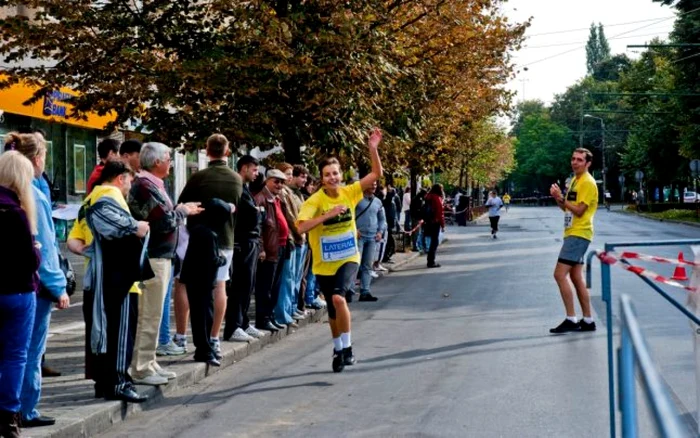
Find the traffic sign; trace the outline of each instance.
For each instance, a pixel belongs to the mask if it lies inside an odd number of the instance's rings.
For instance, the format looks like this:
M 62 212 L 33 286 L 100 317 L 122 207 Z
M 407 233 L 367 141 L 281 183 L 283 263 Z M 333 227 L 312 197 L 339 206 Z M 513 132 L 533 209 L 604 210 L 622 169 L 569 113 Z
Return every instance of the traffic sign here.
M 625 180 L 625 179 L 624 175 L 620 175 L 618 179 L 618 180 L 620 184 L 624 184 Z
M 642 181 L 644 177 L 644 173 L 640 170 L 639 170 L 635 172 L 635 178 L 637 182 L 641 182 Z

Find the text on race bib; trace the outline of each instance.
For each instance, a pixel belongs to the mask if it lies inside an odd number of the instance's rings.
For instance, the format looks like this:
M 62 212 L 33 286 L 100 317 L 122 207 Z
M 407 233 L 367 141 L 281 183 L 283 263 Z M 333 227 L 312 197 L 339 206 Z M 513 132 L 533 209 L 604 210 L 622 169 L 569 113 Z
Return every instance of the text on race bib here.
M 351 232 L 347 232 L 341 234 L 330 236 L 321 236 L 321 246 L 322 260 L 325 262 L 330 262 L 343 260 L 353 256 L 357 253 L 357 244 L 355 235 Z

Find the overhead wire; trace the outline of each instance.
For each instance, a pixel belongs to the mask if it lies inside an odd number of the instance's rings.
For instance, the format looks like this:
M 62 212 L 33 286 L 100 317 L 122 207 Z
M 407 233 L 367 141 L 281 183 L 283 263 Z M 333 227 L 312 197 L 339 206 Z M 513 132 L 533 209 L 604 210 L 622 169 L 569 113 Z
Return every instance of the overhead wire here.
M 555 54 L 526 64 L 521 67 L 528 67 L 532 65 L 552 59 L 575 51 L 585 48 L 585 43 L 584 45 Z M 668 20 L 676 17 L 666 17 L 653 22 L 653 23 L 620 33 L 607 39 L 609 40 L 613 40 L 618 38 L 624 35 L 643 29 Z M 680 17 L 700 10 L 700 7 L 691 10 L 678 15 Z
M 557 34 L 577 32 L 590 30 L 590 27 L 586 28 L 582 28 L 562 30 L 540 33 L 539 34 L 527 35 L 526 38 Z M 656 21 L 662 18 L 651 18 L 653 19 L 648 19 L 636 21 L 622 23 L 604 24 L 602 25 L 606 28 L 636 24 L 653 21 Z M 665 17 L 664 19 L 674 18 L 674 16 L 669 17 Z

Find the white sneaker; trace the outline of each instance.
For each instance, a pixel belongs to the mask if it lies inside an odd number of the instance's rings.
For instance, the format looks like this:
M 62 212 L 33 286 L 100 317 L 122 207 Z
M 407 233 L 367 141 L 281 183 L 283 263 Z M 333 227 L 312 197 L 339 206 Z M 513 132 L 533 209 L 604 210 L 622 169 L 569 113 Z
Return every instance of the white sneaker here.
M 253 326 L 249 324 L 249 326 L 245 331 L 246 334 L 255 338 L 260 338 L 264 337 L 264 333 Z
M 379 277 L 379 274 L 375 271 L 370 271 L 370 276 L 375 279 Z
M 183 355 L 186 353 L 185 348 L 181 347 L 177 345 L 171 340 L 168 344 L 164 345 L 159 345 L 156 350 L 156 356 L 174 356 Z
M 390 271 L 389 270 L 380 264 L 377 264 L 377 267 L 374 269 L 377 271 L 386 272 Z
M 326 308 L 327 306 L 327 302 L 322 299 L 317 297 L 314 301 L 314 304 L 321 308 Z
M 302 313 L 298 311 L 297 311 L 293 313 L 293 318 L 297 320 L 303 320 L 305 319 L 305 315 Z
M 252 341 L 254 338 L 248 334 L 242 329 L 241 328 L 237 328 L 234 332 L 230 339 L 231 341 L 240 342 L 245 342 Z
M 140 385 L 148 385 L 153 386 L 166 385 L 168 382 L 168 378 L 164 377 L 157 374 L 154 374 L 141 379 L 133 379 L 134 383 Z
M 154 368 L 156 372 L 159 376 L 163 377 L 169 380 L 173 380 L 173 379 L 177 378 L 177 374 L 174 372 L 163 369 L 158 363 L 154 363 Z

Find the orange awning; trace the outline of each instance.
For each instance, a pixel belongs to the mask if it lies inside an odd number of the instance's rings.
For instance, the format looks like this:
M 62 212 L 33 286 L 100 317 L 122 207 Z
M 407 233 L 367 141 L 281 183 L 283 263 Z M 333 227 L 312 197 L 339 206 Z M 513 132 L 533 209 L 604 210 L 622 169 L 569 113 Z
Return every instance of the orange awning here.
M 69 97 L 77 95 L 75 91 L 65 88 L 52 92 L 31 106 L 23 105 L 38 89 L 21 82 L 7 88 L 0 90 L 0 109 L 7 113 L 21 115 L 57 123 L 61 123 L 98 130 L 104 130 L 107 124 L 117 117 L 112 114 L 102 116 L 92 113 L 86 114 L 86 120 L 67 117 L 72 109 L 72 105 L 64 101 Z M 7 78 L 0 74 L 0 79 Z

